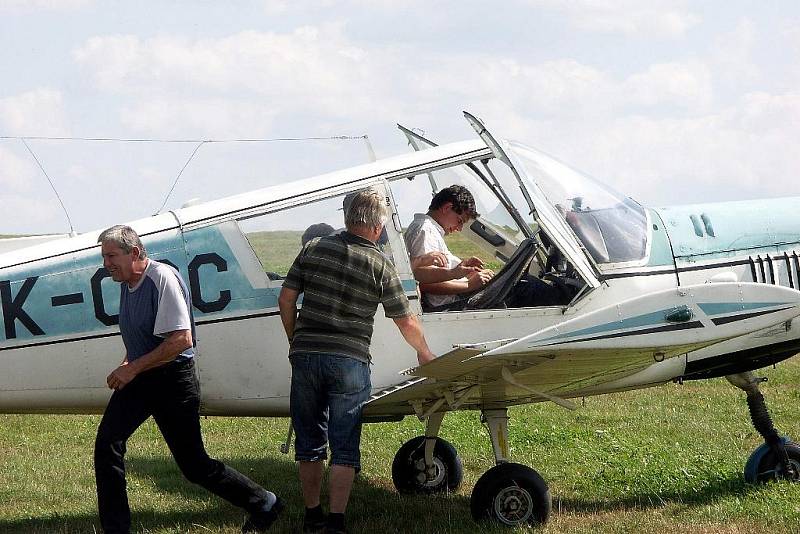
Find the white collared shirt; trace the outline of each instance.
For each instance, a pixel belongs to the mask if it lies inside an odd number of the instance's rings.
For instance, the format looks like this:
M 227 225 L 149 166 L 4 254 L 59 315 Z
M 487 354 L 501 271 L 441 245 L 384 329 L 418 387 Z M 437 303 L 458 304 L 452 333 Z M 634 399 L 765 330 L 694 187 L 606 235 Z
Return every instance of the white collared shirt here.
M 445 231 L 432 217 L 423 213 L 417 213 L 405 232 L 404 239 L 411 258 L 415 258 L 431 252 L 441 252 L 447 256 L 449 269 L 455 267 L 461 263 L 461 259 L 450 252 L 444 239 Z M 456 301 L 457 295 L 446 295 L 426 294 L 425 297 L 431 306 L 440 306 Z

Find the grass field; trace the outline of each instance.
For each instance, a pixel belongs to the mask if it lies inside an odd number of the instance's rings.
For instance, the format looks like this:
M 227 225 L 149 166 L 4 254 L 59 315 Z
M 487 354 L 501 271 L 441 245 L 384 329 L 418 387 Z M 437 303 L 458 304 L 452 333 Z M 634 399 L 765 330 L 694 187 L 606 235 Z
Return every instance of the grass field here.
M 513 459 L 538 469 L 550 484 L 555 514 L 543 533 L 636 532 L 757 533 L 800 532 L 800 484 L 778 483 L 758 487 L 745 484 L 741 474 L 744 461 L 760 440 L 750 424 L 743 394 L 720 379 L 702 383 L 671 384 L 654 389 L 587 398 L 582 409 L 572 413 L 547 403 L 511 409 L 510 435 Z M 97 527 L 91 454 L 98 418 L 94 416 L 0 415 L 0 532 L 91 532 Z M 441 434 L 456 446 L 464 461 L 465 481 L 455 495 L 401 497 L 393 489 L 390 466 L 394 453 L 404 441 L 422 432 L 422 425 L 415 419 L 366 426 L 364 438 L 364 469 L 355 486 L 350 509 L 350 525 L 352 532 L 508 532 L 505 528 L 471 522 L 468 496 L 478 477 L 492 465 L 491 448 L 476 413 L 458 413 L 447 416 Z M 152 424 L 148 422 L 128 443 L 128 483 L 137 532 L 237 532 L 243 517 L 241 512 L 184 481 Z M 288 424 L 282 419 L 209 418 L 202 421 L 208 450 L 286 498 L 289 508 L 273 529 L 277 532 L 299 532 L 303 505 L 292 460 L 277 451 Z M 800 437 L 798 414 L 800 361 L 790 361 L 763 372 L 771 379 L 763 388 L 777 425 L 782 432 Z
M 257 255 L 265 270 L 285 275 L 300 249 L 302 231 L 264 231 L 247 233 L 247 238 Z M 488 256 L 474 244 L 466 238 L 459 234 L 451 234 L 445 238 L 452 253 L 462 258 L 466 258 L 474 255 L 482 258 L 487 261 L 486 266 L 497 271 L 503 266 L 496 258 L 489 261 Z

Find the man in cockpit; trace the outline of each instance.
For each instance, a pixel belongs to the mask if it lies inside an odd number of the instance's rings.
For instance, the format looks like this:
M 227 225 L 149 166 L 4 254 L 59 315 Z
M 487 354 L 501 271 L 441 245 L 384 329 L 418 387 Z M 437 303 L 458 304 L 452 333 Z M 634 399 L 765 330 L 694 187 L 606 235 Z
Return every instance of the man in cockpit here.
M 456 301 L 460 294 L 471 292 L 481 288 L 495 275 L 491 270 L 485 269 L 482 261 L 475 256 L 463 260 L 451 253 L 444 239 L 445 235 L 462 230 L 463 226 L 480 215 L 476 211 L 474 198 L 468 189 L 459 185 L 452 185 L 441 190 L 433 197 L 427 213 L 417 213 L 405 233 L 404 238 L 414 267 L 418 258 L 433 253 L 441 253 L 446 259 L 448 264 L 441 266 L 434 264 L 417 266 L 413 268 L 414 276 L 420 284 L 420 290 L 427 306 L 434 308 L 444 307 Z
M 459 300 L 461 295 L 475 292 L 487 284 L 495 274 L 485 267 L 481 259 L 472 257 L 463 260 L 451 253 L 443 237 L 462 230 L 464 225 L 479 217 L 473 196 L 469 190 L 459 185 L 452 185 L 434 194 L 427 213 L 417 213 L 405 233 L 404 238 L 410 256 L 413 273 L 420 286 L 424 306 L 431 311 L 445 310 Z M 525 275 L 514 285 L 504 303 L 510 307 L 544 306 L 561 304 L 566 299 L 560 290 L 533 276 Z M 434 257 L 439 257 L 447 261 L 422 261 Z

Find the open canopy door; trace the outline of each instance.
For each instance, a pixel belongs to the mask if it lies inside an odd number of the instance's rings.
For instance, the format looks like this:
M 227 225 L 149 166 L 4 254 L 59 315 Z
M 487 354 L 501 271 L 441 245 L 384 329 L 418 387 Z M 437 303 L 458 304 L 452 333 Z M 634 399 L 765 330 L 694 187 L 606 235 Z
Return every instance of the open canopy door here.
M 566 223 L 536 184 L 535 177 L 527 176 L 528 180 L 523 181 L 524 166 L 518 163 L 514 154 L 505 141 L 498 139 L 489 132 L 481 121 L 469 113 L 464 111 L 465 116 L 478 134 L 492 151 L 497 159 L 508 165 L 516 179 L 524 197 L 528 203 L 533 222 L 539 226 L 569 260 L 587 284 L 593 287 L 600 286 L 596 270 L 590 262 L 583 249 Z

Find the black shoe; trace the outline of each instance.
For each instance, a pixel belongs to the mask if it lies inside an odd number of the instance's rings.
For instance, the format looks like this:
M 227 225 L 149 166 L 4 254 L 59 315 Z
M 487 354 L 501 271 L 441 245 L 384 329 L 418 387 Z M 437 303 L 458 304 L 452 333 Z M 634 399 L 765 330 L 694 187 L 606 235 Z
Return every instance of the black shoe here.
M 307 509 L 304 517 L 302 531 L 305 534 L 319 534 L 323 533 L 326 526 L 326 517 L 322 512 L 320 507 L 316 507 L 310 514 L 308 509 Z
M 243 533 L 259 532 L 266 532 L 275 521 L 284 508 L 284 503 L 279 497 L 269 511 L 261 511 L 250 515 L 243 525 L 241 529 Z
M 324 534 L 348 534 L 345 526 L 344 514 L 330 514 L 326 523 Z

